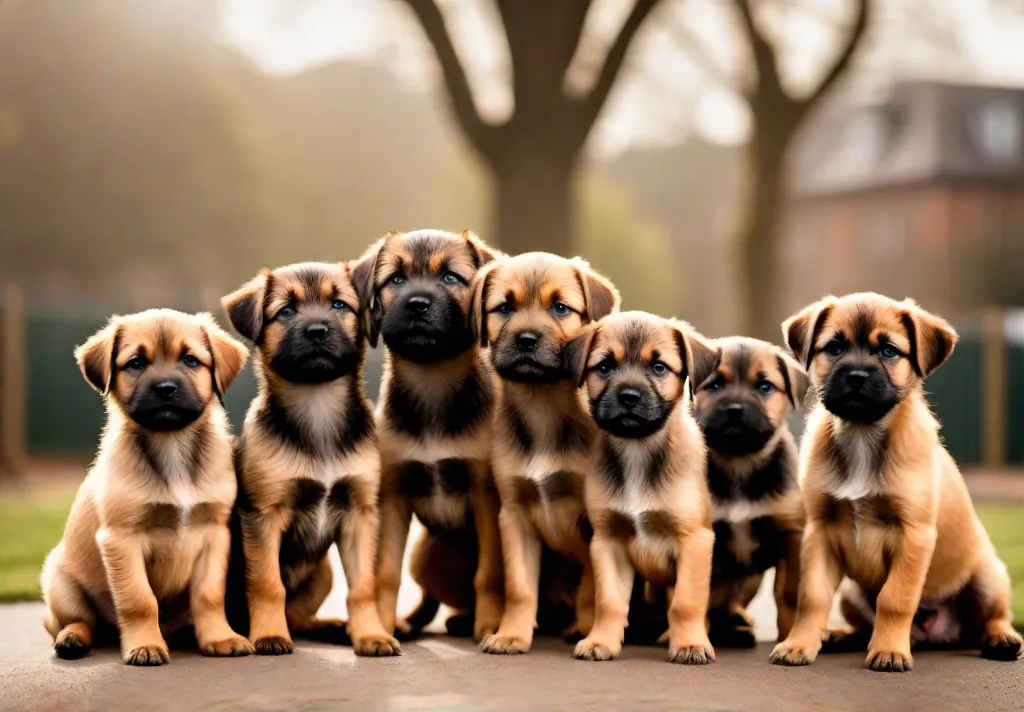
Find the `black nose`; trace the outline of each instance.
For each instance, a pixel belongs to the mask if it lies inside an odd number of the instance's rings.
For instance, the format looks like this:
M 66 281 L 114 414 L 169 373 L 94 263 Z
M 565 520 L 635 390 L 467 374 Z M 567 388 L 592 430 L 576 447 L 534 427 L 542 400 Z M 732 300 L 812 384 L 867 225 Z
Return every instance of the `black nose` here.
M 416 295 L 409 298 L 406 303 L 406 309 L 413 313 L 421 313 L 427 310 L 431 305 L 432 301 L 430 297 L 423 295 Z
M 328 325 L 323 323 L 314 323 L 307 326 L 305 331 L 308 338 L 315 341 L 322 341 L 327 337 L 329 329 Z
M 867 370 L 859 369 L 849 371 L 846 375 L 845 381 L 851 388 L 858 389 L 864 385 L 870 375 Z
M 171 398 L 176 392 L 179 386 L 173 381 L 165 381 L 154 384 L 153 389 L 161 398 L 166 400 Z
M 731 420 L 739 420 L 742 416 L 744 412 L 744 405 L 740 403 L 731 403 L 725 406 L 724 410 L 727 416 Z
M 519 333 L 516 337 L 516 343 L 519 348 L 526 350 L 531 350 L 536 347 L 540 337 L 539 333 L 532 331 L 525 331 Z
M 639 403 L 642 397 L 641 391 L 631 388 L 623 388 L 618 393 L 618 399 L 621 405 L 627 409 L 631 409 Z

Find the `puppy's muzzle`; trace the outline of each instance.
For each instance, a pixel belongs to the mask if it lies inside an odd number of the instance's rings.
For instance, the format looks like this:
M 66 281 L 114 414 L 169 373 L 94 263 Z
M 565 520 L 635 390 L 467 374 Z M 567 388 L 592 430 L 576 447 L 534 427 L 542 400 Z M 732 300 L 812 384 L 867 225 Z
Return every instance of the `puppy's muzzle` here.
M 671 411 L 672 404 L 663 400 L 648 388 L 628 382 L 621 385 L 608 387 L 592 406 L 592 414 L 599 427 L 616 436 L 627 438 L 641 438 L 649 436 L 660 429 Z
M 179 378 L 163 378 L 153 382 L 148 386 L 140 384 L 135 396 L 125 409 L 137 423 L 149 431 L 160 432 L 179 430 L 191 424 L 202 414 L 205 406 Z
M 776 427 L 757 405 L 747 400 L 722 400 L 708 414 L 701 414 L 698 419 L 704 431 L 708 446 L 723 455 L 746 455 L 758 452 L 768 443 L 776 431 Z
M 873 364 L 838 364 L 824 384 L 822 400 L 826 408 L 838 417 L 855 422 L 868 423 L 875 422 L 885 416 L 900 400 L 899 392 L 895 389 L 883 371 Z

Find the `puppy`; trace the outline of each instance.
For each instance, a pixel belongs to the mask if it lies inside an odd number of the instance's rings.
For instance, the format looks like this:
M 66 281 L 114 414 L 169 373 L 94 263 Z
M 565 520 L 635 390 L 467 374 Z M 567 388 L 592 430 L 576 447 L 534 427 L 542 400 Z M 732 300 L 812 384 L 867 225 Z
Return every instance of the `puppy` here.
M 431 620 L 440 602 L 466 615 L 450 622 L 449 630 L 468 627 L 477 638 L 497 630 L 503 607 L 503 583 L 498 521 L 499 500 L 490 474 L 489 459 L 496 384 L 492 370 L 478 348 L 469 327 L 470 284 L 480 268 L 499 256 L 469 231 L 457 234 L 436 230 L 423 230 L 389 234 L 370 249 L 364 289 L 371 295 L 367 329 L 373 346 L 381 336 L 388 349 L 376 414 L 382 471 L 380 494 L 381 520 L 377 574 L 378 606 L 384 629 L 395 630 L 397 597 L 411 516 L 415 513 L 429 533 L 415 550 L 410 572 L 424 591 L 424 600 L 417 612 L 398 629 L 407 635 Z
M 126 665 L 160 665 L 170 661 L 165 638 L 193 621 L 201 653 L 217 656 L 248 655 L 253 648 L 230 628 L 223 609 L 230 543 L 228 520 L 236 492 L 230 431 L 221 398 L 248 358 L 246 349 L 218 327 L 208 313 L 192 315 L 157 308 L 128 316 L 116 316 L 74 352 L 86 381 L 106 398 L 107 420 L 96 459 L 79 490 L 60 543 L 48 556 L 42 574 L 42 590 L 49 612 L 45 626 L 54 639 L 55 654 L 64 659 L 81 658 L 90 652 L 97 628 L 117 626 Z
M 615 659 L 621 650 L 635 573 L 657 586 L 674 586 L 669 607 L 669 661 L 690 664 L 707 664 L 715 659 L 705 625 L 708 603 L 714 541 L 711 503 L 706 483 L 707 453 L 703 436 L 684 399 L 685 381 L 700 386 L 717 367 L 721 351 L 684 323 L 639 312 L 624 312 L 608 316 L 573 339 L 567 347 L 567 362 L 587 391 L 592 416 L 600 430 L 585 484 L 586 509 L 594 530 L 590 548 L 596 591 L 596 619 L 590 634 L 576 646 L 575 657 L 587 660 Z
M 240 532 L 236 570 L 247 572 L 241 587 L 247 594 L 250 638 L 258 654 L 281 654 L 293 651 L 292 635 L 336 642 L 345 641 L 345 623 L 315 617 L 333 584 L 327 551 L 336 542 L 349 584 L 347 628 L 357 655 L 396 655 L 400 644 L 383 629 L 376 610 L 374 568 L 378 522 L 379 455 L 375 441 L 372 411 L 361 382 L 365 348 L 362 313 L 368 299 L 354 285 L 363 282 L 372 263 L 299 263 L 262 273 L 222 301 L 235 329 L 255 343 L 259 392 L 249 408 L 241 436 L 238 455 L 239 496 L 236 515 Z
M 866 663 L 871 670 L 900 672 L 912 669 L 911 634 L 915 619 L 922 610 L 939 609 L 930 631 L 935 638 L 945 638 L 956 625 L 963 641 L 980 642 L 983 657 L 1014 660 L 1021 656 L 1022 638 L 1011 626 L 1009 578 L 976 514 L 959 470 L 939 439 L 938 426 L 923 395 L 923 382 L 950 357 L 958 338 L 949 324 L 907 300 L 900 302 L 872 293 L 825 298 L 785 321 L 783 330 L 787 346 L 807 368 L 817 403 L 809 415 L 800 457 L 800 476 L 807 519 L 801 559 L 802 574 L 796 620 L 789 636 L 772 651 L 771 663 L 806 666 L 819 652 L 834 593 L 844 574 L 856 583 L 875 614 Z
M 799 555 L 803 520 L 802 501 L 797 481 L 797 447 L 787 424 L 791 412 L 803 401 L 808 381 L 803 368 L 781 349 L 767 342 L 734 336 L 713 342 L 723 353 L 715 373 L 694 392 L 694 412 L 708 446 L 708 482 L 713 510 L 715 538 L 710 611 L 710 637 L 713 644 L 731 647 L 754 647 L 753 622 L 744 610 L 759 588 L 765 570 L 776 568 L 774 591 L 780 640 L 788 635 L 795 614 L 799 576 Z
M 546 253 L 528 253 L 493 263 L 480 272 L 474 285 L 473 322 L 481 347 L 490 346 L 490 359 L 503 384 L 496 411 L 492 466 L 501 501 L 499 521 L 505 564 L 505 611 L 497 633 L 484 639 L 481 646 L 487 653 L 525 653 L 531 646 L 537 618 L 543 544 L 583 566 L 576 597 L 576 628 L 588 633 L 593 621 L 593 578 L 585 533 L 589 528 L 583 504 L 583 480 L 596 430 L 586 411 L 576 374 L 567 372 L 564 365 L 564 346 L 583 326 L 618 310 L 619 296 L 614 286 L 578 259 L 570 260 Z

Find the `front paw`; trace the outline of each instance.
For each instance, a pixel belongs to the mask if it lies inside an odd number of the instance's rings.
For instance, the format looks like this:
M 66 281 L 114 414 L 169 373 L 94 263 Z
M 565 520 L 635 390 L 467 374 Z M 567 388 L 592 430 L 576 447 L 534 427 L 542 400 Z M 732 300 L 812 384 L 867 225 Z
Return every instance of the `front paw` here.
M 291 639 L 286 636 L 267 636 L 253 639 L 252 644 L 257 655 L 280 655 L 291 654 L 294 650 L 294 645 Z
M 616 659 L 621 651 L 621 644 L 615 645 L 588 637 L 577 644 L 574 653 L 576 659 L 591 661 L 606 661 Z
M 913 664 L 913 658 L 909 651 L 895 651 L 877 650 L 873 649 L 868 652 L 866 660 L 866 666 L 870 669 L 877 672 L 911 672 Z
M 66 660 L 73 660 L 82 658 L 88 655 L 91 651 L 91 646 L 74 633 L 66 631 L 62 631 L 58 636 L 53 646 L 55 654 L 60 658 Z
M 475 640 L 481 641 L 486 637 L 494 634 L 500 626 L 502 615 L 502 607 L 490 597 L 478 602 L 474 618 L 473 636 Z
M 804 666 L 813 663 L 820 649 L 820 642 L 810 643 L 810 644 L 797 640 L 787 639 L 781 643 L 777 644 L 770 655 L 769 662 L 774 665 L 793 666 Z
M 586 633 L 580 629 L 578 625 L 574 623 L 574 624 L 568 627 L 562 634 L 562 638 L 569 643 L 578 643 L 586 637 Z
M 1024 658 L 1024 642 L 1019 634 L 1014 631 L 1007 631 L 994 635 L 986 636 L 981 646 L 981 657 L 991 660 L 1000 661 L 1014 661 Z
M 524 654 L 529 651 L 533 641 L 524 636 L 495 634 L 486 636 L 481 642 L 480 647 L 484 653 L 492 654 L 505 655 Z
M 241 657 L 250 655 L 255 652 L 254 647 L 245 637 L 235 635 L 231 637 L 223 640 L 203 643 L 200 643 L 200 651 L 203 655 L 217 657 Z
M 157 644 L 153 645 L 145 645 L 129 649 L 123 655 L 123 660 L 125 664 L 135 666 L 157 666 L 169 663 L 170 659 L 168 650 L 165 645 Z
M 382 632 L 380 633 L 353 637 L 353 648 L 356 655 L 370 657 L 384 657 L 401 655 L 401 648 L 397 639 Z
M 691 665 L 705 665 L 715 662 L 715 654 L 713 648 L 710 643 L 703 643 L 705 644 L 685 645 L 670 648 L 668 655 L 668 661 L 673 663 Z

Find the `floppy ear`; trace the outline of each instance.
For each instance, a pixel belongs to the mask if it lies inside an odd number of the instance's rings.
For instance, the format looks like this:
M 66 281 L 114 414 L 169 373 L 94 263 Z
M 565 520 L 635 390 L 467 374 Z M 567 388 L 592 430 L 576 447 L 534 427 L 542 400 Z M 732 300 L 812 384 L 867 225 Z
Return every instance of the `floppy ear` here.
M 686 369 L 686 374 L 690 381 L 690 392 L 695 393 L 700 385 L 706 381 L 719 365 L 722 353 L 720 347 L 707 339 L 685 322 L 674 320 L 673 325 L 675 338 L 680 357 Z
M 487 347 L 489 343 L 489 336 L 487 323 L 488 319 L 486 304 L 492 279 L 501 261 L 493 261 L 477 273 L 472 284 L 472 291 L 469 309 L 469 326 L 471 334 L 479 343 L 480 347 Z
M 614 312 L 618 311 L 620 303 L 620 296 L 616 288 L 609 280 L 592 269 L 586 261 L 578 257 L 571 260 L 575 263 L 577 270 L 577 276 L 584 296 L 585 306 L 585 314 L 587 321 L 597 321 Z
M 203 328 L 212 357 L 212 373 L 215 391 L 218 398 L 223 404 L 223 397 L 228 388 L 242 370 L 248 358 L 249 353 L 247 348 L 237 340 L 232 337 L 218 325 L 210 314 L 202 313 L 198 315 L 204 321 Z
M 468 229 L 464 229 L 459 233 L 461 237 L 467 241 L 477 258 L 478 266 L 482 266 L 491 262 L 508 256 L 506 254 L 488 245 L 474 233 Z
M 581 387 L 585 381 L 584 377 L 593 342 L 599 328 L 598 324 L 593 324 L 584 327 L 571 339 L 565 345 L 563 349 L 563 363 L 565 372 L 576 381 L 577 387 Z
M 265 296 L 270 287 L 273 277 L 272 271 L 265 267 L 260 270 L 258 275 L 235 291 L 221 299 L 221 303 L 227 314 L 232 325 L 241 335 L 257 344 L 262 334 L 264 320 L 263 307 Z
M 120 336 L 120 326 L 116 315 L 110 319 L 107 325 L 90 337 L 86 342 L 75 349 L 74 354 L 80 369 L 85 379 L 96 391 L 105 396 L 109 393 L 112 383 L 112 377 Z
M 910 360 L 918 377 L 927 378 L 945 362 L 952 353 L 958 340 L 958 335 L 951 325 L 943 319 L 924 310 L 911 300 L 907 299 L 903 303 L 906 308 L 900 317 L 907 332 L 911 347 Z
M 387 238 L 380 238 L 367 249 L 361 257 L 348 263 L 350 268 L 352 281 L 359 299 L 359 316 L 361 326 L 371 347 L 376 348 L 378 341 L 380 327 L 383 317 L 383 308 L 377 297 L 374 283 L 376 272 L 377 260 L 382 246 Z M 397 233 L 388 233 L 389 236 Z
M 803 367 L 793 358 L 779 349 L 776 354 L 777 362 L 785 383 L 786 390 L 789 400 L 795 409 L 803 403 L 809 383 L 807 374 Z
M 787 347 L 796 359 L 806 368 L 810 367 L 813 345 L 836 301 L 835 297 L 829 296 L 806 307 L 801 311 L 785 320 L 782 325 L 783 336 Z

